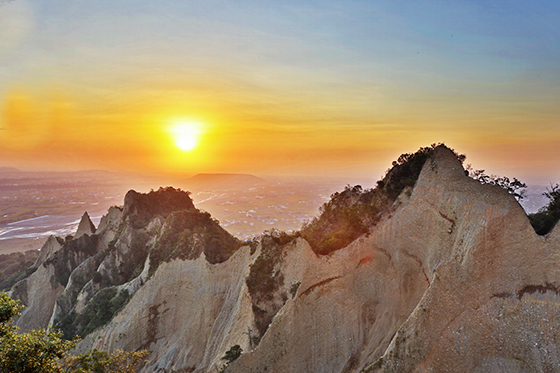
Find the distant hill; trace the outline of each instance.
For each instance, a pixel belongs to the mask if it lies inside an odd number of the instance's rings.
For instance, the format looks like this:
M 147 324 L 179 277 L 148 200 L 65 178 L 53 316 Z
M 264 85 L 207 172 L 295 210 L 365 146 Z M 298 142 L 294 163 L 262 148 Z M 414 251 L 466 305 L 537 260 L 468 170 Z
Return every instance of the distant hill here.
M 22 172 L 22 171 L 13 167 L 0 167 L 0 173 L 18 173 Z
M 217 189 L 231 189 L 236 188 L 249 187 L 266 183 L 265 179 L 249 174 L 234 174 L 218 173 L 214 174 L 206 173 L 202 173 L 194 176 L 184 181 L 189 188 L 196 187 L 194 188 Z

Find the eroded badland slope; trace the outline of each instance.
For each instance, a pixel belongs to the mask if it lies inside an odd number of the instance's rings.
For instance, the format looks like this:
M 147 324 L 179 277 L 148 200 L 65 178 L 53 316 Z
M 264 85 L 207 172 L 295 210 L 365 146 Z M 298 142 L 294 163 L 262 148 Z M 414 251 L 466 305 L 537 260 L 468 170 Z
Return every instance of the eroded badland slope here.
M 437 147 L 425 164 L 413 189 L 406 189 L 374 225 L 349 245 L 328 255 L 317 255 L 305 239 L 272 234 L 244 246 L 221 228 L 209 215 L 196 210 L 187 194 L 170 188 L 146 195 L 130 192 L 123 209 L 112 208 L 96 230 L 86 220 L 83 225 L 90 231 L 65 241 L 53 238 L 46 242 L 37 271 L 13 288 L 12 295 L 21 299 L 29 306 L 18 322 L 26 330 L 52 325 L 63 329 L 68 337 L 76 333 L 85 337 L 79 348 L 151 350 L 144 372 L 216 372 L 225 364 L 221 357 L 236 344 L 245 352 L 225 369 L 229 372 L 505 372 L 559 372 L 560 307 L 560 227 L 543 237 L 536 234 L 516 199 L 498 186 L 483 185 L 467 176 L 455 153 L 444 147 Z

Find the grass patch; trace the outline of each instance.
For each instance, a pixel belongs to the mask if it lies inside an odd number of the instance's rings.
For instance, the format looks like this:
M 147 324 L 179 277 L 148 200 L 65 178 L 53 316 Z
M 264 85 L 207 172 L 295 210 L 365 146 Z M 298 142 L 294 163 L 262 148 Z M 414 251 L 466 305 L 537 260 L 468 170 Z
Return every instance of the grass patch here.
M 64 339 L 72 339 L 76 334 L 83 338 L 98 328 L 108 323 L 120 309 L 124 307 L 130 298 L 128 292 L 125 288 L 119 292 L 115 287 L 100 290 L 87 304 L 82 313 L 77 314 L 73 311 L 67 315 L 60 319 L 55 320 L 54 327 L 62 330 Z

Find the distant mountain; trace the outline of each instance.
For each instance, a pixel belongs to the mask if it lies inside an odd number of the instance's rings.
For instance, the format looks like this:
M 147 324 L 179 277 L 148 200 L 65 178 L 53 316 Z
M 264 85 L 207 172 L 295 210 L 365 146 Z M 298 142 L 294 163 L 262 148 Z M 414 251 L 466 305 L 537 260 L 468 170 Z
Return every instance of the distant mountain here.
M 245 187 L 249 187 L 266 183 L 265 179 L 249 174 L 236 174 L 218 173 L 214 174 L 208 173 L 201 173 L 185 180 L 186 185 L 190 188 L 192 187 L 210 189 L 231 189 Z
M 22 172 L 22 171 L 13 167 L 0 167 L 0 173 L 18 173 Z

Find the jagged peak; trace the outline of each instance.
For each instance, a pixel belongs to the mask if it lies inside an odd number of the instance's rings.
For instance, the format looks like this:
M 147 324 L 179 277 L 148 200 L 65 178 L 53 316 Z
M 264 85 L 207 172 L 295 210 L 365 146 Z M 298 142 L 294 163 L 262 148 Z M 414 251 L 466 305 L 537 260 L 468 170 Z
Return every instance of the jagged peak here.
M 467 196 L 484 203 L 508 209 L 513 208 L 518 210 L 518 214 L 526 220 L 526 215 L 523 209 L 513 195 L 509 194 L 507 190 L 497 185 L 487 184 L 483 184 L 467 175 L 456 153 L 451 149 L 444 145 L 440 145 L 435 148 L 432 157 L 424 164 L 415 187 L 416 192 L 426 193 L 426 191 L 434 188 L 438 190 L 447 192 L 458 191 Z M 434 198 L 438 199 L 435 195 Z
M 33 266 L 33 267 L 37 268 L 47 260 L 47 259 L 61 248 L 64 242 L 62 238 L 52 235 L 50 235 L 41 248 L 39 256 Z
M 87 212 L 84 212 L 81 219 L 79 224 L 75 235 L 75 239 L 85 234 L 91 235 L 95 233 L 96 232 L 96 228 L 94 224 L 92 222 Z
M 171 187 L 161 187 L 156 191 L 152 191 L 148 193 L 141 193 L 131 190 L 125 195 L 123 214 L 123 219 L 128 219 L 131 225 L 135 228 L 142 228 L 152 220 L 155 216 L 160 215 L 165 218 L 172 212 L 186 210 L 195 210 L 195 208 L 189 192 Z
M 106 214 L 102 217 L 96 232 L 100 233 L 109 227 L 116 225 L 117 226 L 119 225 L 122 219 L 122 207 L 111 206 Z

